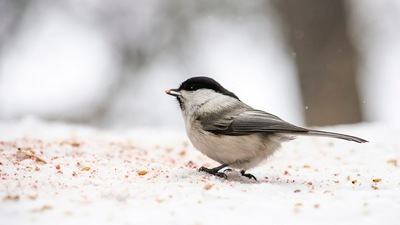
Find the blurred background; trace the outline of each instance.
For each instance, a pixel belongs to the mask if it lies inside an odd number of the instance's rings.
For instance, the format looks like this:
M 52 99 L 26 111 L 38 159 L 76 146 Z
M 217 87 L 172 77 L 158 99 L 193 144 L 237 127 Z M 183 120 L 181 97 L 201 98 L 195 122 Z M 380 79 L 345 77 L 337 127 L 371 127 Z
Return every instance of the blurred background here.
M 128 0 L 101 1 L 97 0 L 80 1 L 76 0 L 0 0 L 0 120 L 9 121 L 33 116 L 44 120 L 82 123 L 104 128 L 171 127 L 184 130 L 177 101 L 163 92 L 168 88 L 175 88 L 187 78 L 200 75 L 210 76 L 235 93 L 245 102 L 254 107 L 277 115 L 295 124 L 314 126 L 368 122 L 378 122 L 400 124 L 400 0 L 330 1 L 308 0 L 291 1 L 287 0 L 252 1 L 212 1 L 154 0 L 150 1 Z

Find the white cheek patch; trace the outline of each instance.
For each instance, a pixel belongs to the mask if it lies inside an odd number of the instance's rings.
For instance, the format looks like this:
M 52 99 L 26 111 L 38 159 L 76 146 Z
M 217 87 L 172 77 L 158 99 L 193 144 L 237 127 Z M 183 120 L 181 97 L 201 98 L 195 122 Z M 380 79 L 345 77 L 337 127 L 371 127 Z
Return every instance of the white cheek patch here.
M 185 112 L 187 115 L 191 115 L 203 105 L 207 102 L 218 97 L 219 96 L 221 96 L 221 94 L 209 89 L 198 89 L 200 90 L 192 91 L 187 91 L 183 90 L 181 91 L 181 95 L 183 102 L 185 108 L 187 112 Z

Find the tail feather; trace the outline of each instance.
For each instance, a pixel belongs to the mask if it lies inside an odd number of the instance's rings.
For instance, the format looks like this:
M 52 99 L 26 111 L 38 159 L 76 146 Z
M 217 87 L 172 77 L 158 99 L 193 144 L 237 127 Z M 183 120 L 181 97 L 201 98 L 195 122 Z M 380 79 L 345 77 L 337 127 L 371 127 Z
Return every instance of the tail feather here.
M 349 141 L 353 141 L 359 143 L 364 143 L 368 142 L 367 140 L 353 136 L 342 134 L 338 133 L 330 132 L 315 130 L 309 130 L 309 131 L 305 133 L 300 133 L 305 135 L 320 136 L 329 137 L 341 139 Z

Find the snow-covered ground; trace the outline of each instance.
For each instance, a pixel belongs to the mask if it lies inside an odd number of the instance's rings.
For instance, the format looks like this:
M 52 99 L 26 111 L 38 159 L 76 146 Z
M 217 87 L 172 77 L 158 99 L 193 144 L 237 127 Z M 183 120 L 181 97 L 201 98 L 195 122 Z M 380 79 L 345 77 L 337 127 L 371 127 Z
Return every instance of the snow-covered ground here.
M 226 181 L 197 171 L 197 167 L 217 165 L 194 149 L 183 133 L 173 133 L 161 130 L 139 130 L 113 131 L 60 123 L 51 123 L 30 118 L 15 122 L 0 122 L 0 224 L 152 224 L 246 224 L 250 222 L 262 224 L 399 224 L 400 217 L 400 128 L 381 124 L 365 124 L 331 127 L 323 129 L 360 136 L 370 141 L 366 145 L 324 138 L 303 137 L 284 145 L 281 150 L 261 166 L 250 171 L 258 178 L 258 182 L 241 177 L 237 172 L 230 172 Z

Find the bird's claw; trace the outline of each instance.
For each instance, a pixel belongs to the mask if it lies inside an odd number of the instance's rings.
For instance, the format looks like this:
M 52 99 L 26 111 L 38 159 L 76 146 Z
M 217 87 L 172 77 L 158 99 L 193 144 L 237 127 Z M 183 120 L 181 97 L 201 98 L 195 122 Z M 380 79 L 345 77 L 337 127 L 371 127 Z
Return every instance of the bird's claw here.
M 241 173 L 241 175 L 250 179 L 255 179 L 253 180 L 257 181 L 257 178 L 253 175 L 249 173 L 245 173 L 247 172 L 244 170 L 242 170 Z
M 210 169 L 202 166 L 202 167 L 199 168 L 200 173 L 201 172 L 205 172 L 218 177 L 222 178 L 227 179 L 227 175 L 226 174 L 222 172 L 218 172 L 220 168 L 216 168 Z
M 224 173 L 227 172 L 232 172 L 233 170 L 229 168 L 228 168 L 223 171 Z

